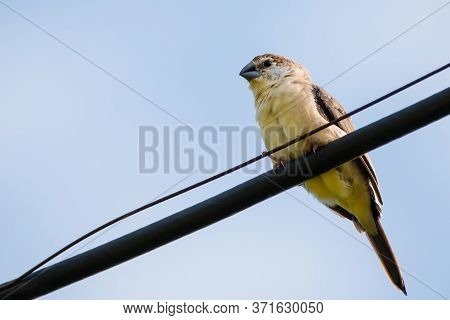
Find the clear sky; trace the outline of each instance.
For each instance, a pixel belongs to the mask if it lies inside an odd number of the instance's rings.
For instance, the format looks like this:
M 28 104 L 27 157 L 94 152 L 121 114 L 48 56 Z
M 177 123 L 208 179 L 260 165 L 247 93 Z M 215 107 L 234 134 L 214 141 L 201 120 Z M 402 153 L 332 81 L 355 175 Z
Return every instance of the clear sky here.
M 0 282 L 9 280 L 85 232 L 156 197 L 169 188 L 173 191 L 210 175 L 199 167 L 198 157 L 205 153 L 198 138 L 202 127 L 235 126 L 241 130 L 255 128 L 253 98 L 246 81 L 237 74 L 257 54 L 271 52 L 285 55 L 305 64 L 317 84 L 324 84 L 444 4 L 445 0 L 413 1 L 228 1 L 209 3 L 203 1 L 41 1 L 37 2 L 2 0 L 0 4 L 0 205 Z M 335 224 L 367 243 L 349 222 L 334 215 L 301 188 L 295 188 L 228 219 L 119 266 L 43 297 L 51 299 L 406 299 L 388 280 L 373 252 L 341 230 Z M 407 272 L 404 276 L 410 299 L 440 299 L 439 293 L 450 298 L 449 186 L 450 176 L 450 119 L 446 118 L 410 135 L 371 152 L 385 201 L 383 223 L 401 265 Z M 448 62 L 449 52 L 450 4 L 330 83 L 326 88 L 350 111 Z M 267 160 L 252 172 L 239 172 L 127 220 L 79 250 L 86 250 L 183 209 L 261 173 L 270 166 Z M 447 71 L 355 117 L 353 122 L 360 127 L 446 88 L 450 84 Z M 215 171 L 256 155 L 263 150 L 260 139 L 235 133 L 230 141 L 220 132 L 217 139 L 206 141 L 217 156 Z M 162 137 L 165 127 L 170 128 L 165 144 L 160 143 L 160 166 L 154 173 L 139 173 L 139 126 L 152 126 Z M 178 120 L 193 127 L 194 139 L 180 143 L 195 154 L 192 170 L 178 170 L 172 132 L 181 125 Z M 174 119 L 6 7 L 5 3 L 173 115 Z M 169 164 L 165 173 L 163 163 Z

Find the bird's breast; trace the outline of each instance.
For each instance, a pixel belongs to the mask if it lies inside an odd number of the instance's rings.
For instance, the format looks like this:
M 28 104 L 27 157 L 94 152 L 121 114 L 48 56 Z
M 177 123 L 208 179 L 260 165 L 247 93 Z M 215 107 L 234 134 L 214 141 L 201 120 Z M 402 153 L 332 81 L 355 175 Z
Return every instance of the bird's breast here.
M 255 96 L 256 108 L 257 109 L 256 118 L 259 124 L 266 147 L 271 149 L 289 141 L 302 134 L 306 133 L 321 124 L 323 120 L 317 112 L 314 99 L 311 88 L 307 86 L 292 85 L 287 82 L 282 85 L 271 87 Z M 309 151 L 310 147 L 307 139 L 280 153 L 283 158 L 291 159 L 293 157 L 297 157 Z

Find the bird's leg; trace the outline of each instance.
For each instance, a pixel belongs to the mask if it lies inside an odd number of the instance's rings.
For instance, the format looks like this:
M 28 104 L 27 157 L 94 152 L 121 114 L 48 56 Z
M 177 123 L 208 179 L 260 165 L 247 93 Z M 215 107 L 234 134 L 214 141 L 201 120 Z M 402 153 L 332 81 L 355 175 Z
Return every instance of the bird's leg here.
M 268 153 L 264 151 L 262 154 L 264 155 L 262 156 L 267 156 L 272 160 L 273 164 L 273 172 L 276 174 L 279 169 L 285 167 L 285 161 L 282 160 L 278 158 L 271 154 L 268 154 Z
M 311 150 L 313 154 L 316 154 L 316 152 L 319 148 L 321 146 L 319 146 L 315 144 L 313 144 Z

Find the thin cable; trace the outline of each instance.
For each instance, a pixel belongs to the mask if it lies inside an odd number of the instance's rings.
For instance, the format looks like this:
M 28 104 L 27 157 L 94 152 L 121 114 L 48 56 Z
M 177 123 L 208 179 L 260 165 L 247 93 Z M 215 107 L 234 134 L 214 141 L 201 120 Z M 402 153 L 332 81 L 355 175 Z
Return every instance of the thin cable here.
M 6 3 L 0 0 L 0 4 L 1 4 L 12 12 L 20 17 L 48 36 L 78 56 L 85 61 L 99 70 L 123 86 L 137 95 L 175 120 L 184 125 L 188 126 L 187 124 L 158 104 L 149 98 L 126 82 L 122 80 L 111 72 L 107 70 L 99 64 L 94 61 L 67 43 L 57 37 L 49 31 L 26 16 L 17 10 Z
M 269 181 L 285 192 L 289 196 L 301 204 L 306 208 L 310 210 L 323 219 L 349 236 L 364 246 L 368 249 L 379 254 L 383 255 L 385 258 L 389 259 L 389 258 L 380 253 L 357 237 L 346 230 L 333 221 L 329 218 L 305 203 L 293 194 L 288 189 L 284 188 L 270 178 L 265 178 Z M 405 273 L 424 286 L 438 295 L 445 300 L 449 300 L 446 296 L 410 272 L 402 267 L 399 268 Z
M 338 118 L 314 129 L 307 133 L 299 136 L 296 138 L 288 142 L 268 151 L 262 154 L 268 156 L 283 149 L 304 139 L 316 133 L 325 129 L 330 126 L 335 124 L 372 106 L 414 85 L 450 67 L 450 63 L 447 64 L 413 81 L 374 100 Z
M 4 285 L 0 289 L 5 289 L 14 285 L 53 259 L 77 244 L 106 228 L 118 222 L 159 204 L 195 189 L 241 169 L 264 158 L 304 139 L 337 123 L 368 108 L 401 92 L 412 86 L 445 70 L 450 67 L 450 63 L 449 63 L 432 71 L 404 85 L 399 88 L 392 91 L 336 119 L 325 124 L 284 144 L 263 153 L 238 165 L 205 179 L 173 193 L 158 199 L 117 217 L 94 229 L 68 244 L 45 259 L 40 262 L 17 278 Z
M 103 235 L 109 231 L 113 228 L 118 226 L 120 224 L 118 223 L 108 227 L 103 230 L 90 240 L 85 243 L 71 253 L 64 256 L 67 259 L 73 257 L 75 254 Z M 14 293 L 32 282 L 47 272 L 47 270 L 41 273 L 38 277 L 32 278 L 18 286 L 18 287 L 5 295 L 0 297 L 0 299 L 6 299 Z M 193 175 L 199 171 L 196 170 L 169 187 L 164 190 L 154 197 L 155 199 L 162 195 L 166 193 L 183 182 L 188 179 Z M 1 286 L 0 289 L 7 288 L 11 285 L 8 283 L 5 287 Z M 19 281 L 19 278 L 13 281 Z
M 365 56 L 355 63 L 331 79 L 323 85 L 324 87 L 330 84 L 345 74 L 350 71 L 363 62 L 387 46 L 419 25 L 423 22 L 431 17 L 435 14 L 440 11 L 450 3 L 448 1 L 442 5 L 412 25 L 395 36 L 393 38 Z
M 85 55 L 83 54 L 67 43 L 59 38 L 43 27 L 3 1 L 0 0 L 0 4 L 1 4 L 12 12 L 26 21 L 48 36 L 50 37 L 72 52 L 116 81 L 148 102 L 177 121 L 187 126 L 188 125 L 156 103 L 134 88 L 130 85 L 113 74 Z M 323 85 L 325 87 L 339 78 L 390 44 L 434 15 L 448 5 L 449 1 L 442 5 L 394 37 L 349 67 Z

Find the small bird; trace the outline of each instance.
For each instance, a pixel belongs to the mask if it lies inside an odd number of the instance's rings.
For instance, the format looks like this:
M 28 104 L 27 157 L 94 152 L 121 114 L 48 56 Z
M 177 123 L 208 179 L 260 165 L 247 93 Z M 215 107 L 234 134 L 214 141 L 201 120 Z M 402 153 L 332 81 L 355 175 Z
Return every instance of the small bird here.
M 248 81 L 255 98 L 256 119 L 260 127 L 262 136 L 267 149 L 272 149 L 345 114 L 343 107 L 326 91 L 313 83 L 309 73 L 301 64 L 282 56 L 273 54 L 264 54 L 256 57 L 241 70 L 240 75 Z M 377 177 L 369 156 L 365 154 L 360 157 L 305 182 L 304 187 L 320 201 L 337 214 L 352 221 L 359 232 L 364 232 L 378 256 L 390 280 L 398 288 L 406 295 L 406 289 L 399 265 L 380 222 L 383 200 L 379 189 Z M 351 120 L 347 118 L 299 142 L 277 152 L 271 156 L 274 166 L 278 166 L 287 161 L 298 158 L 353 131 L 354 127 Z

